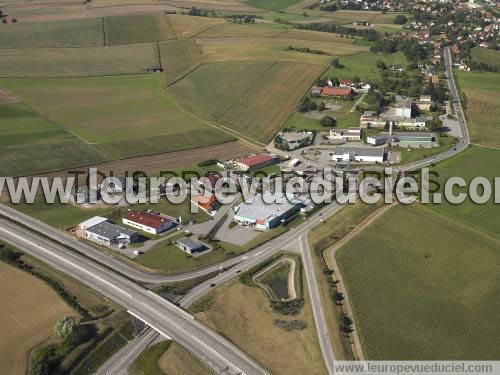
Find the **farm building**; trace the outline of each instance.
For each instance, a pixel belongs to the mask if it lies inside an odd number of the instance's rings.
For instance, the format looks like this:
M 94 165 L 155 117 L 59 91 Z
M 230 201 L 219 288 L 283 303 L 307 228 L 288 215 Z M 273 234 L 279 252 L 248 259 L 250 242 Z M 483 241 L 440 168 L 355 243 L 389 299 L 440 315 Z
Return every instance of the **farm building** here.
M 332 140 L 347 141 L 359 141 L 361 138 L 361 129 L 359 128 L 352 128 L 348 129 L 331 129 L 328 136 L 328 139 Z
M 322 91 L 322 96 L 327 97 L 339 97 L 346 98 L 350 97 L 354 95 L 354 90 L 350 87 L 344 87 L 346 88 L 338 87 L 324 87 Z
M 272 201 L 261 194 L 254 195 L 253 202 L 243 202 L 234 208 L 234 220 L 241 224 L 254 226 L 258 229 L 270 229 L 278 225 L 290 217 L 295 213 L 300 210 L 301 204 L 297 203 L 292 203 L 282 196 L 282 203 L 275 202 L 267 204 L 266 201 Z
M 385 155 L 385 149 L 381 148 L 367 148 L 345 147 L 336 147 L 331 155 L 332 155 L 332 160 L 337 161 L 365 162 L 383 162 Z
M 254 155 L 242 158 L 235 161 L 235 166 L 238 170 L 245 171 L 249 171 L 259 169 L 271 165 L 275 164 L 280 161 L 275 156 L 266 154 L 257 154 L 259 155 Z
M 107 245 L 118 245 L 127 244 L 135 241 L 138 236 L 136 232 L 119 226 L 109 222 L 107 220 L 101 221 L 102 218 L 94 218 L 97 224 L 90 226 L 93 222 L 89 221 L 80 224 L 81 228 L 85 227 L 84 231 L 86 237 L 96 242 Z
M 124 224 L 125 224 L 145 232 L 156 235 L 160 233 L 164 232 L 175 227 L 178 224 L 171 218 L 159 215 L 154 213 L 137 211 L 129 211 L 122 220 Z
M 354 87 L 354 84 L 352 80 L 340 80 L 339 85 L 339 86 L 343 88 Z
M 196 238 L 189 237 L 185 237 L 175 241 L 175 245 L 181 249 L 182 250 L 189 254 L 198 253 L 203 251 L 207 249 L 207 246 Z

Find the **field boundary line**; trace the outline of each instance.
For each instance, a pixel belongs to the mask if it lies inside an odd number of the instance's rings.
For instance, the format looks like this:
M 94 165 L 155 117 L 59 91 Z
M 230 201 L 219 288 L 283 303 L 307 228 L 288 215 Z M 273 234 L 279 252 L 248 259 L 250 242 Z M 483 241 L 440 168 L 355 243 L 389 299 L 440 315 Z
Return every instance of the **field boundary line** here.
M 361 344 L 361 337 L 356 323 L 352 305 L 349 296 L 348 287 L 344 280 L 339 266 L 336 260 L 337 251 L 343 247 L 348 242 L 357 236 L 378 219 L 385 214 L 392 208 L 396 206 L 399 202 L 395 202 L 389 205 L 384 205 L 372 213 L 367 216 L 357 225 L 337 242 L 326 248 L 320 251 L 323 258 L 328 267 L 334 272 L 331 276 L 333 281 L 337 281 L 336 283 L 337 291 L 343 294 L 345 303 L 341 305 L 341 310 L 352 319 L 353 324 L 351 348 L 352 351 L 356 356 L 358 360 L 364 360 L 365 358 L 362 345 Z
M 488 145 L 483 144 L 479 143 L 472 143 L 472 142 L 469 144 L 480 147 L 488 148 L 496 150 L 500 150 L 500 147 Z

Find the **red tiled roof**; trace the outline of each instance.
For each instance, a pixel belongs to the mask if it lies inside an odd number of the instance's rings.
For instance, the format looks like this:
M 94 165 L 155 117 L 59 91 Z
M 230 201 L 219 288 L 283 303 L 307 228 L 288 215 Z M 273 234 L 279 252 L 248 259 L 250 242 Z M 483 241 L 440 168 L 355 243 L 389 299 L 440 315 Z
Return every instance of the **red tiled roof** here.
M 354 84 L 353 83 L 351 80 L 341 80 L 340 83 L 342 85 L 350 86 Z
M 240 159 L 239 162 L 246 165 L 250 167 L 274 160 L 271 156 L 264 154 L 259 154 L 253 156 L 245 157 Z
M 207 211 L 212 211 L 210 210 L 214 209 L 215 205 L 218 202 L 214 194 L 209 197 L 202 195 L 196 195 L 198 196 L 193 196 L 191 200 L 192 203 L 197 205 Z
M 171 221 L 170 219 L 154 214 L 146 212 L 136 211 L 129 211 L 125 216 L 125 218 L 131 221 L 153 228 L 158 228 L 165 223 Z
M 324 89 L 323 87 L 322 95 L 327 96 L 346 96 L 351 95 L 353 91 L 352 88 L 331 87 L 325 87 Z

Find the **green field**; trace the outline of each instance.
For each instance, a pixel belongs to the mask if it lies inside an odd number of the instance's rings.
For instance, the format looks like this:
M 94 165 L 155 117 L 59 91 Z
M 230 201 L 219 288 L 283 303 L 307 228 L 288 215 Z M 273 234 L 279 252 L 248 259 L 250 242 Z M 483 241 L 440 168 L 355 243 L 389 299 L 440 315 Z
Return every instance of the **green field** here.
M 445 181 L 450 177 L 456 176 L 464 178 L 469 183 L 474 177 L 486 177 L 491 183 L 498 174 L 498 161 L 500 157 L 500 150 L 493 149 L 485 147 L 471 146 L 469 149 L 452 158 L 439 163 L 437 167 L 433 168 L 439 173 L 440 178 L 441 192 L 443 192 Z M 443 197 L 443 203 L 438 205 L 430 206 L 435 209 L 470 226 L 477 227 L 500 239 L 500 229 L 498 224 L 500 221 L 500 212 L 498 208 L 498 204 L 493 204 L 493 197 L 490 202 L 480 205 L 476 204 L 467 198 L 463 204 L 455 205 L 446 202 Z M 468 188 L 455 188 L 453 193 L 457 194 L 461 192 L 468 193 Z
M 277 11 L 282 10 L 290 6 L 301 2 L 303 0 L 246 0 L 246 3 L 257 8 L 261 8 L 273 11 Z
M 499 331 L 491 328 L 500 326 L 500 282 L 498 270 L 500 266 L 500 243 L 460 223 L 421 206 L 399 206 L 390 210 L 344 246 L 336 255 L 348 290 L 364 352 L 367 358 L 373 360 L 449 360 L 456 359 L 497 360 L 500 348 Z
M 200 51 L 193 39 L 177 39 L 179 40 L 166 41 L 160 43 L 160 48 L 167 84 L 170 84 L 181 78 L 199 65 L 200 61 Z
M 6 49 L 1 51 L 0 58 L 0 77 L 70 77 L 131 74 L 144 73 L 148 67 L 158 66 L 158 59 L 156 51 L 156 45 L 151 43 L 104 47 L 56 48 L 14 49 Z
M 164 15 L 129 15 L 131 16 L 109 17 L 104 18 L 104 29 L 106 45 L 114 45 L 151 42 L 175 38 L 175 34 L 173 29 L 169 22 L 168 17 Z
M 472 142 L 496 147 L 500 147 L 500 124 L 498 120 L 500 113 L 500 93 L 498 88 L 500 87 L 500 73 L 472 72 L 455 72 L 458 79 L 458 85 L 467 98 L 466 113 L 468 122 L 468 126 L 471 134 Z
M 180 150 L 220 143 L 230 140 L 231 137 L 207 125 L 199 119 L 181 109 L 175 101 L 161 93 L 162 75 L 132 75 L 124 76 L 60 79 L 0 79 L 0 86 L 6 87 L 12 92 L 21 97 L 33 108 L 81 139 L 98 152 L 105 154 L 108 159 Z
M 322 65 L 285 63 L 281 62 L 246 62 L 238 63 L 204 64 L 170 88 L 172 93 L 187 103 L 191 103 L 194 107 L 209 115 L 211 119 L 223 123 L 239 134 L 243 134 L 261 142 L 267 142 L 284 123 L 307 88 L 323 69 Z M 283 82 L 289 83 L 284 86 Z
M 102 30 L 102 20 L 99 18 L 84 18 L 86 19 L 56 21 L 38 22 L 31 22 L 12 24 L 4 24 L 0 29 L 0 48 L 31 48 L 54 47 L 69 47 L 100 46 L 104 46 L 104 36 Z
M 380 80 L 380 74 L 376 65 L 378 60 L 384 61 L 387 65 L 399 63 L 406 67 L 407 61 L 403 53 L 399 52 L 394 54 L 382 54 L 367 52 L 363 52 L 352 56 L 340 57 L 340 63 L 345 67 L 341 68 L 332 68 L 327 72 L 326 76 L 337 77 L 340 79 L 350 79 L 357 75 L 361 80 Z
M 500 68 L 500 52 L 496 50 L 489 49 L 476 47 L 471 49 L 471 56 L 472 60 L 481 63 L 488 65 L 493 67 Z

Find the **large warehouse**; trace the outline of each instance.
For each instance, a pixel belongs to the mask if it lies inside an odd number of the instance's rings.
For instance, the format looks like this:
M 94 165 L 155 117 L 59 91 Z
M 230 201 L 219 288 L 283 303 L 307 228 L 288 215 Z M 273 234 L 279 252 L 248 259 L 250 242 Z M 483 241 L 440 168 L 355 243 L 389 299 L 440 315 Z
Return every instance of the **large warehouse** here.
M 266 201 L 271 201 L 259 194 L 254 196 L 252 203 L 246 203 L 244 202 L 234 208 L 234 220 L 239 223 L 245 225 L 250 225 L 254 226 L 258 229 L 270 229 L 278 225 L 298 211 L 300 210 L 301 204 L 289 202 L 284 196 L 281 203 L 266 203 Z
M 160 233 L 168 230 L 176 226 L 178 224 L 171 218 L 165 217 L 154 213 L 137 211 L 129 211 L 122 220 L 124 224 L 128 225 L 145 232 L 156 235 Z
M 350 147 L 336 147 L 331 155 L 332 156 L 332 160 L 337 161 L 365 162 L 383 162 L 385 155 L 385 150 L 382 148 L 372 148 Z

